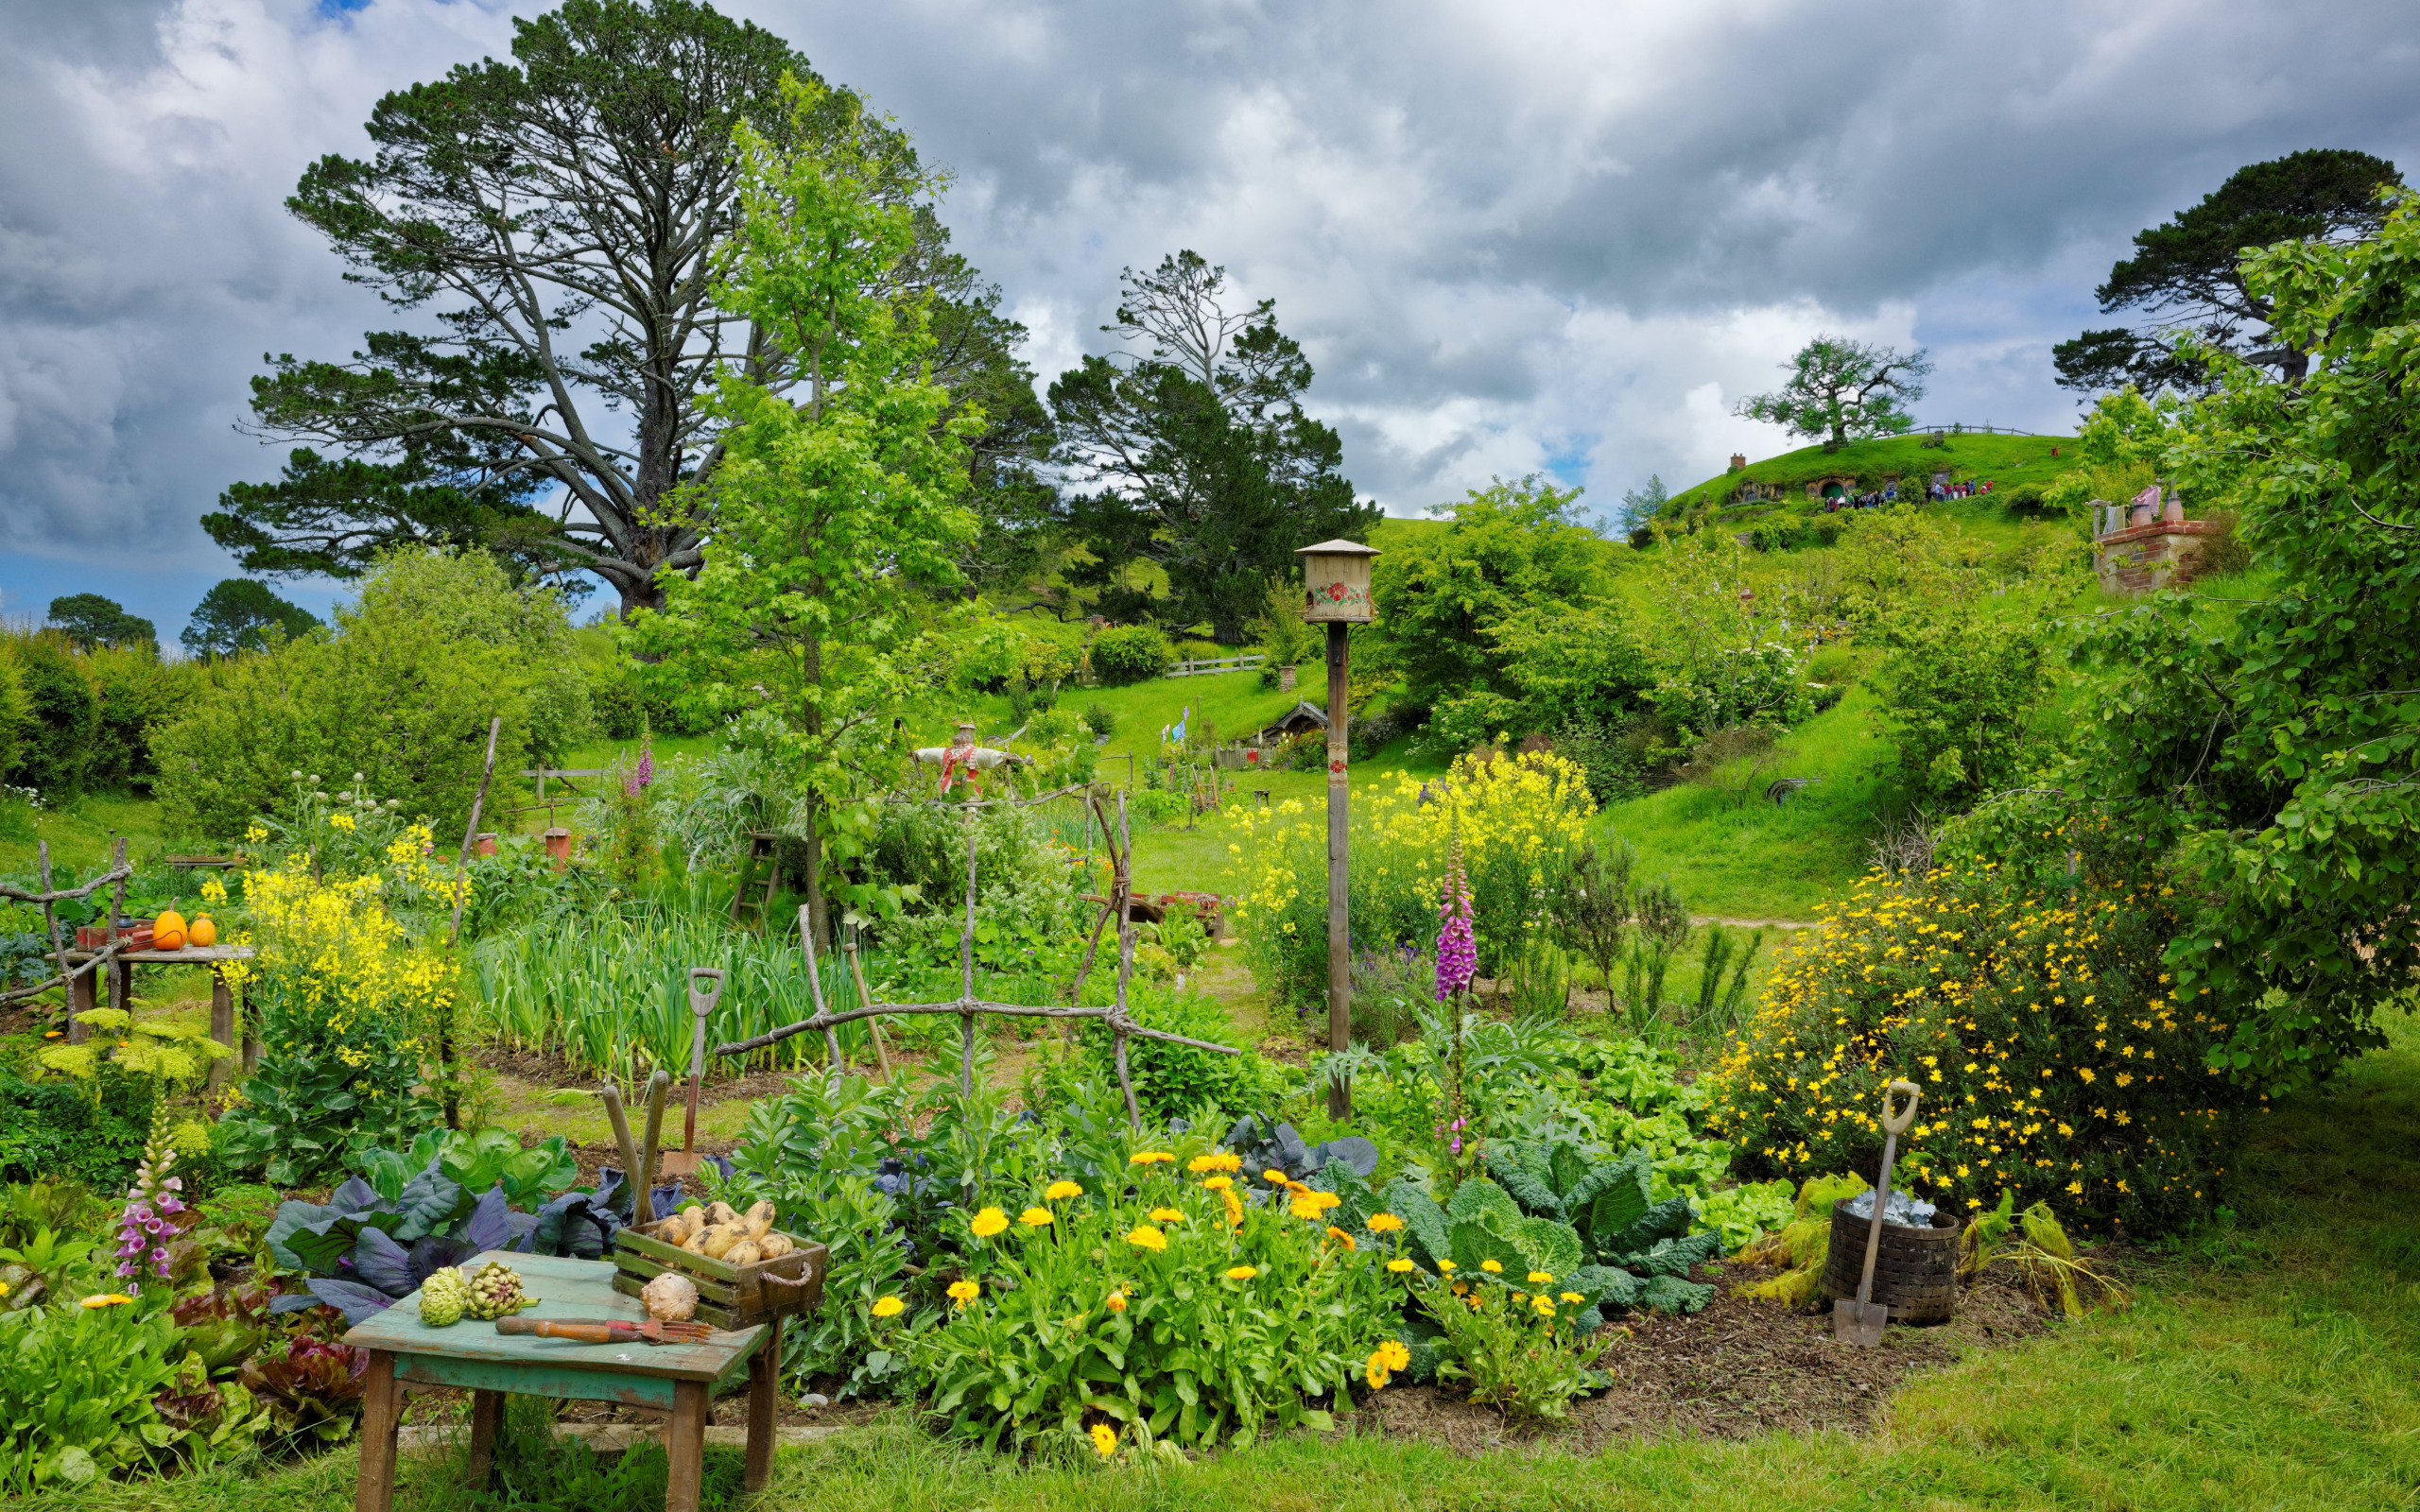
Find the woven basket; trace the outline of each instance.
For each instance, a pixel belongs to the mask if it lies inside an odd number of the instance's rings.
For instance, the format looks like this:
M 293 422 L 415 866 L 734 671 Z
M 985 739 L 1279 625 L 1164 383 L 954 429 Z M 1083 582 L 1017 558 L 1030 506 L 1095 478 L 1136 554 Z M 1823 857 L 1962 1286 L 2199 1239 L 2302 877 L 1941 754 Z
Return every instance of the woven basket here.
M 1962 1220 L 1949 1213 L 1935 1213 L 1931 1228 L 1920 1229 L 1885 1221 L 1877 1252 L 1871 1300 L 1887 1306 L 1890 1320 L 1909 1324 L 1945 1323 L 1953 1314 L 1957 1293 L 1956 1268 Z M 1857 1297 L 1872 1218 L 1852 1215 L 1845 1200 L 1835 1204 L 1823 1285 L 1827 1299 Z

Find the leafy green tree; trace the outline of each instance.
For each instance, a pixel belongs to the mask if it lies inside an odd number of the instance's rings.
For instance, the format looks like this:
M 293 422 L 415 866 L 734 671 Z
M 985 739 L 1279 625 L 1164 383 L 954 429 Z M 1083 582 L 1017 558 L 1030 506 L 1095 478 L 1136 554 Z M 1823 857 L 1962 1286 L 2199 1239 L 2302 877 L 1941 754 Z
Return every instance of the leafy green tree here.
M 2198 204 L 2135 234 L 2133 256 L 2119 260 L 2096 294 L 2102 314 L 2135 310 L 2148 318 L 2136 327 L 2087 331 L 2052 350 L 2060 386 L 2098 393 L 2131 385 L 2148 396 L 2165 389 L 2204 392 L 2218 381 L 2196 352 L 2220 349 L 2294 384 L 2304 380 L 2311 352 L 2284 335 L 2271 301 L 2252 289 L 2242 268 L 2246 250 L 2291 241 L 2342 241 L 2375 236 L 2385 214 L 2377 191 L 2402 181 L 2393 163 L 2363 152 L 2320 148 L 2242 167 Z M 2180 348 L 2177 337 L 2190 335 L 2191 349 Z
M 1963 806 L 2016 782 L 2031 733 L 2032 713 L 2049 685 L 2044 636 L 2032 616 L 2006 622 L 1967 608 L 1951 612 L 1945 604 L 1935 612 L 1905 615 L 1893 624 L 1876 683 L 1885 729 L 1896 748 L 1900 779 L 1913 800 L 1935 809 Z
M 1933 368 L 1923 350 L 1903 354 L 1891 348 L 1826 335 L 1808 342 L 1784 368 L 1791 376 L 1779 391 L 1742 398 L 1732 412 L 1739 417 L 1785 425 L 1791 435 L 1822 441 L 1826 451 L 1838 451 L 1851 439 L 1900 434 L 1913 424 L 1900 404 L 1924 397 L 1923 379 Z
M 1230 310 L 1223 271 L 1188 249 L 1166 258 L 1149 274 L 1125 269 L 1122 304 L 1105 331 L 1149 344 L 1148 354 L 1090 355 L 1050 386 L 1049 400 L 1059 431 L 1059 458 L 1078 484 L 1098 489 L 1071 502 L 1068 522 L 1093 559 L 1073 574 L 1078 584 L 1098 590 L 1101 611 L 1123 617 L 1150 609 L 1150 599 L 1132 585 L 1132 567 L 1147 560 L 1165 570 L 1170 597 L 1160 617 L 1181 626 L 1207 620 L 1221 644 L 1239 644 L 1263 607 L 1270 583 L 1295 572 L 1294 550 L 1319 541 L 1362 534 L 1381 511 L 1359 502 L 1340 472 L 1341 447 L 1335 431 L 1305 414 L 1301 402 L 1315 374 L 1298 343 L 1278 331 L 1271 299 Z
M 560 594 L 515 584 L 503 565 L 483 552 L 406 550 L 390 553 L 364 577 L 357 601 L 337 607 L 328 632 L 284 643 L 259 654 L 220 660 L 201 669 L 202 685 L 183 710 L 157 730 L 150 746 L 160 772 L 153 784 L 174 833 L 224 838 L 240 833 L 256 815 L 289 812 L 296 770 L 347 788 L 359 771 L 363 787 L 446 828 L 462 824 L 479 782 L 491 717 L 502 717 L 491 813 L 520 784 L 517 773 L 534 761 L 551 765 L 590 728 L 586 690 Z
M 320 621 L 307 610 L 278 596 L 266 585 L 251 578 L 225 578 L 206 593 L 179 639 L 191 655 L 206 660 L 265 649 L 273 638 L 293 640 L 320 627 Z
M 2095 865 L 2176 874 L 2175 888 L 2194 911 L 2167 952 L 2179 1001 L 2212 1012 L 2228 1025 L 2221 1069 L 2273 1091 L 2323 1075 L 2343 1057 L 2383 1043 L 2375 1017 L 2420 971 L 2420 935 L 2402 924 L 2420 907 L 2411 840 L 2420 824 L 2420 200 L 2398 189 L 2377 236 L 2355 243 L 2297 239 L 2247 253 L 2240 271 L 2246 291 L 2272 311 L 2276 338 L 2312 359 L 2300 386 L 2269 382 L 2268 366 L 2218 347 L 2201 349 L 2220 386 L 2184 413 L 2162 464 L 2198 510 L 2232 507 L 2275 580 L 2268 596 L 2211 624 L 2195 619 L 2187 596 L 2169 594 L 2100 624 L 2078 657 L 2118 674 L 2062 776 L 2073 837 Z
M 47 622 L 83 650 L 89 651 L 98 647 L 149 645 L 156 651 L 156 628 L 152 621 L 127 613 L 119 603 L 96 593 L 87 593 L 53 598 L 49 604 Z
M 73 644 L 64 634 L 55 630 L 10 636 L 10 649 L 24 696 L 21 738 L 5 779 L 9 785 L 34 788 L 49 802 L 73 798 L 85 789 L 90 774 L 92 746 L 98 727 L 98 699 Z
M 798 397 L 735 370 L 725 370 L 710 407 L 726 421 L 724 464 L 684 497 L 713 513 L 716 548 L 695 574 L 664 573 L 665 609 L 635 617 L 632 633 L 639 646 L 716 683 L 729 704 L 760 703 L 778 722 L 756 724 L 806 799 L 808 906 L 819 939 L 828 935 L 826 852 L 844 862 L 872 839 L 877 818 L 863 785 L 869 768 L 890 765 L 890 723 L 913 688 L 934 684 L 949 661 L 939 633 L 948 622 L 937 593 L 960 580 L 959 556 L 977 525 L 965 505 L 967 443 L 984 428 L 981 414 L 953 407 L 927 366 L 935 340 L 924 301 L 892 297 L 885 286 L 916 248 L 916 211 L 890 193 L 896 185 L 937 186 L 905 160 L 906 142 L 889 133 L 805 130 L 833 109 L 854 112 L 857 103 L 804 79 L 784 81 L 786 130 L 738 128 L 740 229 L 717 260 L 718 300 L 743 316 L 801 376 Z
M 1433 510 L 1448 517 L 1444 530 L 1423 533 L 1376 559 L 1373 581 L 1381 655 L 1402 675 L 1410 705 L 1434 711 L 1458 696 L 1490 695 L 1512 709 L 1522 690 L 1508 674 L 1512 660 L 1498 633 L 1524 615 L 1592 605 L 1608 590 L 1605 544 L 1576 519 L 1573 507 L 1582 490 L 1558 489 L 1534 475 L 1470 491 L 1464 500 Z
M 306 170 L 287 205 L 393 308 L 424 316 L 415 329 L 372 332 L 349 361 L 279 356 L 253 385 L 253 429 L 299 444 L 276 482 L 232 485 L 203 524 L 251 573 L 359 575 L 395 544 L 480 546 L 519 575 L 603 577 L 626 609 L 661 604 L 663 572 L 695 572 L 711 531 L 710 510 L 672 497 L 723 464 L 727 418 L 700 404 L 727 365 L 783 393 L 811 381 L 716 294 L 715 270 L 741 215 L 733 129 L 744 120 L 778 135 L 871 134 L 894 178 L 877 192 L 905 209 L 926 180 L 899 133 L 844 91 L 827 91 L 817 117 L 794 121 L 777 96 L 784 75 L 813 78 L 805 59 L 775 35 L 691 0 L 571 0 L 516 26 L 511 61 L 481 60 L 381 99 L 370 119 L 371 158 L 324 157 Z M 1029 377 L 1012 354 L 1023 330 L 999 316 L 993 291 L 954 253 L 927 205 L 916 219 L 917 247 L 876 293 L 937 304 L 932 319 L 951 335 L 932 355 L 944 380 L 1003 395 Z M 1036 513 L 1034 459 L 1047 452 L 1047 427 L 1029 396 L 963 455 L 1014 520 Z
M 1617 529 L 1626 536 L 1644 529 L 1660 515 L 1670 497 L 1659 474 L 1651 474 L 1645 487 L 1625 490 L 1616 523 Z

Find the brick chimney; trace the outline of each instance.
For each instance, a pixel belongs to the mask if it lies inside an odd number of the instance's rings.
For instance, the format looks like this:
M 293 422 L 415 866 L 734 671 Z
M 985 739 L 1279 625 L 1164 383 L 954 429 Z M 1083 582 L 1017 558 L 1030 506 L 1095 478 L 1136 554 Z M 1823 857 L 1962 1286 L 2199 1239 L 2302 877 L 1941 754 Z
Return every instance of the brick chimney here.
M 1744 471 L 1746 464 L 1746 459 L 1743 454 L 1734 453 L 1731 456 L 1728 471 L 1735 472 Z

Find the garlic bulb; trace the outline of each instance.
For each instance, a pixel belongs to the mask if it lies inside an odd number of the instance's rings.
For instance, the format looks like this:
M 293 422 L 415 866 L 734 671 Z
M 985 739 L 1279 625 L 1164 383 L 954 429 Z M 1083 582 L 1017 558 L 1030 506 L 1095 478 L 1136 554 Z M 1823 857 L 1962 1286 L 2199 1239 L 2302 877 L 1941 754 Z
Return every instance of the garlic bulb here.
M 641 1299 L 651 1319 L 669 1322 L 688 1321 L 695 1316 L 699 1301 L 698 1288 L 687 1277 L 666 1272 L 647 1282 L 641 1293 Z

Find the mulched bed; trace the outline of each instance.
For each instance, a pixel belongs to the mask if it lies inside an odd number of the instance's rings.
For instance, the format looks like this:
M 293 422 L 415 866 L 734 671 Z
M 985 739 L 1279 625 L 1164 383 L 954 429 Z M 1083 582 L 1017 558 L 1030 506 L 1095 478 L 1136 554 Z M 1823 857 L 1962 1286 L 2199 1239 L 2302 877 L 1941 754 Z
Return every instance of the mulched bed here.
M 1694 1279 L 1718 1282 L 1718 1296 L 1703 1313 L 1684 1317 L 1647 1314 L 1627 1321 L 1599 1363 L 1617 1377 L 1610 1391 L 1575 1400 L 1569 1420 L 1553 1426 L 1512 1422 L 1494 1408 L 1472 1403 L 1456 1388 L 1423 1386 L 1387 1389 L 1372 1398 L 1358 1416 L 1389 1435 L 1436 1443 L 1466 1455 L 1522 1444 L 1546 1444 L 1587 1454 L 1618 1440 L 1669 1436 L 1745 1437 L 1775 1431 L 1805 1433 L 1826 1428 L 1860 1434 L 1873 1426 L 1891 1392 L 1913 1375 L 1951 1364 L 1967 1349 L 2007 1347 L 2047 1331 L 2048 1316 L 2021 1289 L 1989 1280 L 1962 1291 L 1956 1318 L 1936 1328 L 1890 1328 L 1882 1348 L 1866 1349 L 1835 1341 L 1827 1303 L 1820 1312 L 1792 1314 L 1776 1304 L 1734 1296 L 1732 1288 L 1767 1278 L 1772 1273 L 1734 1263 L 1716 1271 L 1703 1267 Z

